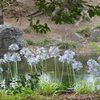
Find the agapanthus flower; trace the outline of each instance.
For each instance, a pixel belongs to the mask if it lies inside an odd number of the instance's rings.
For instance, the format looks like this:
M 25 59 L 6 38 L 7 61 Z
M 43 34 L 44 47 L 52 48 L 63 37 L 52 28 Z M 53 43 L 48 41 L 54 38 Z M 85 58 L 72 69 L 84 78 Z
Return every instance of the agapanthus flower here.
M 28 48 L 23 47 L 20 51 L 21 56 L 22 55 L 26 55 L 25 54 L 30 51 Z
M 74 63 L 72 63 L 72 68 L 76 70 L 77 71 L 81 69 L 82 67 L 83 69 L 82 63 L 78 61 L 74 61 Z
M 8 54 L 4 54 L 4 62 L 7 63 L 5 62 L 10 62 L 11 60 L 11 53 L 6 53 Z
M 51 58 L 48 56 L 50 55 L 45 54 L 43 56 L 44 60 Z
M 75 60 L 73 57 L 68 55 L 69 54 L 64 54 L 64 55 L 59 57 L 59 62 L 65 63 L 66 62 L 68 64 L 70 64 L 74 62 Z
M 60 56 L 60 51 L 58 47 L 52 46 L 51 46 L 49 50 L 50 56 L 51 57 L 55 57 Z
M 28 57 L 27 61 L 30 66 L 32 66 L 36 64 L 38 64 L 39 60 L 37 58 L 33 57 L 29 58 Z
M 8 49 L 14 51 L 15 51 L 19 50 L 19 46 L 16 44 L 14 43 L 10 45 Z
M 39 47 L 41 48 L 37 47 L 36 53 L 39 55 L 42 55 L 47 53 L 47 50 L 43 47 Z
M 87 65 L 89 66 L 88 72 L 91 73 L 94 71 L 95 72 L 97 72 L 100 65 L 100 64 L 95 61 L 96 60 L 90 59 L 87 61 Z
M 3 68 L 0 68 L 0 73 L 2 73 L 3 72 Z
M 68 58 L 73 58 L 75 56 L 75 52 L 74 52 L 71 50 L 67 50 L 63 53 L 66 54 Z
M 92 68 L 98 68 L 96 67 L 100 66 L 100 64 L 95 61 L 96 60 L 90 59 L 87 61 L 87 65 Z
M 17 53 L 13 53 L 11 57 L 11 61 L 14 62 L 21 61 L 21 58 L 19 54 Z
M 36 56 L 30 51 L 29 51 L 25 54 L 24 55 L 25 58 L 30 58 Z
M 43 56 L 45 55 L 37 55 L 36 58 L 40 61 L 46 60 L 47 59 Z

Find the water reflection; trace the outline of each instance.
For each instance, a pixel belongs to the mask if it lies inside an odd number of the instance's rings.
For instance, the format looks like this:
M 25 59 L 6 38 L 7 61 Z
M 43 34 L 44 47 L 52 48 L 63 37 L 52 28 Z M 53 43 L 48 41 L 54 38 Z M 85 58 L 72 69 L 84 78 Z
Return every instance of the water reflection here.
M 89 56 L 85 57 L 87 56 L 82 57 L 84 56 L 79 56 L 74 58 L 78 61 L 81 61 L 82 62 L 84 67 L 81 71 L 81 76 L 80 74 L 81 78 L 85 78 L 84 77 L 87 79 L 88 78 L 89 80 L 91 76 L 89 76 L 89 74 L 87 78 L 87 67 L 86 61 L 87 63 L 88 59 L 93 58 L 93 59 L 97 59 L 97 57 L 95 56 L 91 57 Z M 48 78 L 46 79 L 52 78 L 53 80 L 54 76 L 54 72 L 53 74 L 54 69 L 55 65 L 54 67 L 55 63 L 54 65 L 54 59 L 49 59 L 45 62 L 44 66 L 45 68 L 48 72 L 53 72 L 48 75 L 51 75 L 47 77 L 45 73 L 44 76 L 44 77 Z M 18 73 L 21 74 L 26 75 L 24 76 L 28 77 L 29 69 L 28 68 L 28 64 L 26 60 L 27 59 L 22 59 L 22 61 L 18 63 Z M 57 81 L 59 81 L 61 77 L 62 65 L 62 63 L 58 62 L 57 63 L 58 70 L 57 77 Z M 64 69 L 64 70 L 63 74 L 64 72 L 63 77 L 63 82 L 67 82 L 68 78 L 68 73 L 70 72 L 67 72 L 67 67 L 65 66 L 69 66 L 65 64 Z M 4 78 L 7 78 L 7 73 L 6 72 L 8 69 L 8 65 L 7 64 L 3 64 L 3 68 L 4 70 L 3 74 Z M 14 63 L 11 63 L 11 69 L 13 73 L 15 71 L 13 71 L 15 67 Z M 69 75 L 72 76 L 72 74 Z M 78 76 L 77 72 L 76 73 Z M 37 66 L 39 66 L 38 64 Z

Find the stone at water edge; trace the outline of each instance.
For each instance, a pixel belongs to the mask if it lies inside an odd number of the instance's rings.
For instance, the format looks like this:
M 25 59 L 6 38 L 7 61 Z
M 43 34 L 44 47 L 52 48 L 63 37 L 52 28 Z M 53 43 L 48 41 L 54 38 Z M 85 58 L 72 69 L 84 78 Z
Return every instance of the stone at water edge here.
M 24 47 L 25 43 L 24 39 L 22 35 L 22 31 L 21 31 L 18 29 L 10 25 L 0 25 L 0 56 L 2 56 L 9 51 L 8 50 L 9 45 L 11 45 L 13 43 L 19 44 L 18 45 L 20 49 L 23 47 Z

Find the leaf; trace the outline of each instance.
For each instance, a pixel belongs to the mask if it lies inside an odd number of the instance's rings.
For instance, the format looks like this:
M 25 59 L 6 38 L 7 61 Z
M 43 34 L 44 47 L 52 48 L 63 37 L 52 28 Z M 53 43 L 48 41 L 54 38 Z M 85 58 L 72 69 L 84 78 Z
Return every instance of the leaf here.
M 95 12 L 91 9 L 88 10 L 89 15 L 91 18 L 95 16 Z
M 40 20 L 38 20 L 37 19 L 36 24 L 39 24 Z

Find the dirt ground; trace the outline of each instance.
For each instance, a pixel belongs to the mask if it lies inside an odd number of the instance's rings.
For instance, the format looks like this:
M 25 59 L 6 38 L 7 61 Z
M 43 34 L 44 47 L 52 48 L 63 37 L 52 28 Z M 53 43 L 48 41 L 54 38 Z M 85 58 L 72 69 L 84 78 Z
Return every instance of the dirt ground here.
M 36 20 L 40 19 L 40 20 L 42 24 L 47 23 L 51 30 L 51 32 L 46 33 L 48 34 L 41 33 L 43 34 L 38 33 L 37 34 L 34 30 L 30 29 L 28 19 L 30 18 L 28 17 L 24 17 L 26 16 L 37 10 L 37 8 L 34 4 L 35 0 L 16 0 L 20 2 L 21 3 L 17 6 L 14 6 L 10 5 L 10 6 L 5 8 L 4 13 L 4 24 L 8 24 L 20 29 L 22 32 L 23 30 L 23 35 L 25 40 L 30 39 L 35 40 L 33 41 L 38 41 L 42 40 L 41 41 L 45 39 L 49 39 L 54 37 L 58 37 L 58 36 L 62 37 L 63 41 L 67 42 L 71 44 L 71 43 L 75 43 L 76 42 L 72 41 L 71 37 L 74 32 L 75 34 L 76 29 L 84 29 L 82 28 L 88 27 L 92 28 L 97 25 L 100 25 L 100 17 L 98 16 L 96 16 L 91 19 L 92 21 L 93 22 L 86 21 L 88 22 L 81 22 L 77 28 L 74 24 L 63 24 L 59 25 L 53 24 L 55 23 L 51 21 L 50 18 L 45 15 L 37 16 L 39 17 L 34 17 L 33 22 L 34 24 L 36 21 Z M 85 42 L 80 44 L 80 49 L 78 49 L 77 48 L 76 53 L 81 54 L 85 55 L 83 54 L 86 53 L 84 54 L 92 53 L 90 46 L 91 41 L 87 39 Z M 89 2 L 95 5 L 97 4 L 100 5 L 100 0 L 91 0 L 94 2 Z M 17 15 L 16 14 L 22 15 L 21 16 L 19 19 L 15 19 L 13 16 Z M 16 13 L 11 9 L 13 9 L 18 13 Z M 31 49 L 33 49 L 33 46 L 31 46 Z M 67 36 L 65 35 L 68 34 Z

